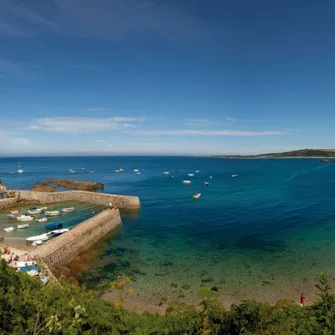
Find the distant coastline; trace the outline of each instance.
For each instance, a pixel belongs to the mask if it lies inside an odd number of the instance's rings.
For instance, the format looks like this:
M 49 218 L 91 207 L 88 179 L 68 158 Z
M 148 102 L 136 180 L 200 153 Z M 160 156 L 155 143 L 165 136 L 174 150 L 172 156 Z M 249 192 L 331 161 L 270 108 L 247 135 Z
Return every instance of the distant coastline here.
M 256 155 L 219 155 L 211 156 L 211 158 L 218 158 L 241 159 L 290 159 L 288 158 L 305 159 L 307 158 L 312 159 L 335 159 L 335 149 L 302 149 L 293 151 L 277 153 L 271 153 Z

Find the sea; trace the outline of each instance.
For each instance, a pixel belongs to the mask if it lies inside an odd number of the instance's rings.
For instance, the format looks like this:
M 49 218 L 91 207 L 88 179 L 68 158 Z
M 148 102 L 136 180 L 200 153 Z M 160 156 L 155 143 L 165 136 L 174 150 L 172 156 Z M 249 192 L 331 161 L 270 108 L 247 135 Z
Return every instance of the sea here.
M 105 184 L 103 192 L 139 196 L 141 204 L 141 210 L 121 212 L 123 224 L 72 264 L 72 274 L 78 282 L 91 289 L 108 293 L 111 283 L 121 276 L 128 276 L 132 279 L 133 298 L 146 304 L 159 305 L 172 301 L 195 303 L 199 302 L 199 292 L 204 285 L 218 293 L 226 306 L 248 299 L 274 303 L 279 299 L 298 299 L 302 291 L 310 302 L 316 297 L 315 280 L 320 272 L 328 273 L 332 284 L 335 273 L 335 164 L 322 164 L 319 159 L 231 159 L 188 157 L 110 157 L 58 157 L 0 158 L 0 176 L 4 185 L 14 189 L 28 189 L 47 178 L 55 178 L 96 181 Z M 16 174 L 19 161 L 24 174 Z M 199 199 L 192 198 L 195 192 L 202 193 Z M 183 184 L 183 180 L 190 180 L 191 184 Z M 69 168 L 77 171 L 70 175 Z M 124 169 L 119 174 L 116 169 Z M 142 173 L 136 174 L 135 169 Z

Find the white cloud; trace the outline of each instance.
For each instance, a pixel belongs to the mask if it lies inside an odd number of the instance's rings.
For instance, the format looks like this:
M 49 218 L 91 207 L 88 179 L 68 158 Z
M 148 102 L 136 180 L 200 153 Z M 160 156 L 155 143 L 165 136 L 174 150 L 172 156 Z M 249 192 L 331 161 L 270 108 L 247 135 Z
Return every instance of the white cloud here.
M 35 143 L 30 139 L 26 137 L 22 137 L 18 136 L 14 133 L 1 130 L 0 131 L 0 154 L 2 155 L 6 155 L 21 154 L 26 152 L 27 151 L 32 151 L 38 148 L 38 145 Z
M 227 117 L 225 118 L 227 121 L 234 122 L 238 120 L 236 118 Z
M 221 122 L 216 122 L 211 120 L 205 119 L 187 119 L 185 123 L 186 126 L 192 126 L 199 127 L 215 125 L 220 123 Z
M 91 112 L 106 111 L 109 109 L 107 108 L 93 107 L 89 107 L 91 108 L 87 108 L 87 111 Z
M 143 120 L 142 118 L 126 117 L 98 118 L 65 117 L 56 117 L 54 118 L 45 118 L 34 120 L 31 125 L 29 125 L 27 129 L 34 130 L 38 130 L 50 132 L 73 133 L 71 134 L 88 133 L 99 132 L 103 131 L 114 130 L 126 129 L 136 127 L 138 122 Z
M 192 130 L 136 130 L 131 133 L 132 135 L 149 136 L 207 136 L 264 136 L 283 135 L 287 133 L 280 131 L 250 131 L 228 130 L 210 131 Z

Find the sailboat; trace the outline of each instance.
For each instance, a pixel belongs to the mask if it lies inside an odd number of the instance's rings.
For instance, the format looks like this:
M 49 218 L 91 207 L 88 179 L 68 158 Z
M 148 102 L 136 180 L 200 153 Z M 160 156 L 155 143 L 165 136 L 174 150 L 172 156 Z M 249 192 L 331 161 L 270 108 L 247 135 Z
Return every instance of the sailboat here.
M 19 161 L 17 173 L 21 174 L 25 171 L 22 169 L 21 170 L 21 166 Z

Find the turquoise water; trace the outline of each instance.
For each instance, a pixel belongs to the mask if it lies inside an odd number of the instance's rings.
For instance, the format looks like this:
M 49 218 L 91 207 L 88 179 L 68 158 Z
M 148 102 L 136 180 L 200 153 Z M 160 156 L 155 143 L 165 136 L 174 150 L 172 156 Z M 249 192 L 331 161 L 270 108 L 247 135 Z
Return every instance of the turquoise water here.
M 89 271 L 78 274 L 79 281 L 94 289 L 111 282 L 120 274 L 130 275 L 134 280 L 133 285 L 139 298 L 155 303 L 162 298 L 192 302 L 197 300 L 197 293 L 201 285 L 215 286 L 225 303 L 251 298 L 272 302 L 280 298 L 297 299 L 302 289 L 310 300 L 314 295 L 315 276 L 322 270 L 335 277 L 335 205 L 335 165 L 322 164 L 316 159 L 231 160 L 227 159 L 154 157 L 61 157 L 55 158 L 8 158 L 0 160 L 0 176 L 8 187 L 26 189 L 36 182 L 50 177 L 98 181 L 105 183 L 105 192 L 140 196 L 142 208 L 139 213 L 123 213 L 123 226 L 92 249 L 93 260 L 89 261 Z M 18 160 L 25 171 L 23 175 L 8 174 L 9 171 L 16 171 Z M 196 192 L 202 192 L 201 198 L 196 200 L 191 196 Z M 185 178 L 193 181 L 189 186 L 181 183 Z M 141 169 L 142 175 L 136 175 L 132 169 Z M 69 168 L 76 170 L 75 174 L 68 174 Z M 123 173 L 114 173 L 119 168 L 125 169 Z M 194 177 L 188 177 L 187 173 L 195 173 Z M 238 178 L 232 178 L 230 174 L 238 174 Z M 94 170 L 95 174 L 87 174 L 90 169 Z M 204 181 L 209 181 L 209 187 L 204 186 Z M 162 171 L 169 171 L 170 175 L 164 175 Z

